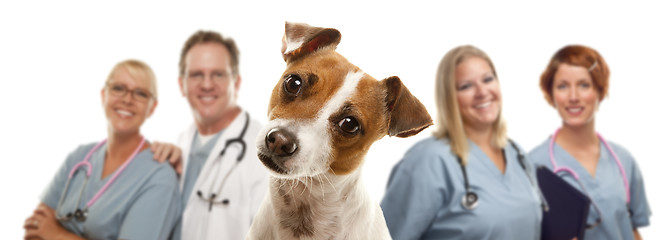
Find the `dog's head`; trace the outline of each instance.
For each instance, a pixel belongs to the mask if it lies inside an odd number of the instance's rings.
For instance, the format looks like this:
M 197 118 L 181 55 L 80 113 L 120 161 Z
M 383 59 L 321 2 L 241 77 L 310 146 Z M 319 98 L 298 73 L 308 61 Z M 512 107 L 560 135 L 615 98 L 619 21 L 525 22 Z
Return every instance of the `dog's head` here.
M 411 94 L 398 77 L 391 77 L 378 81 L 361 70 L 335 51 L 341 37 L 340 32 L 334 29 L 313 27 L 306 24 L 287 23 L 283 41 L 282 52 L 287 68 L 272 92 L 268 110 L 269 123 L 262 129 L 257 140 L 258 156 L 265 166 L 269 168 L 274 176 L 282 178 L 295 178 L 318 175 L 329 172 L 338 175 L 348 174 L 360 166 L 366 153 L 373 142 L 387 135 L 399 137 L 408 137 L 418 133 L 432 124 L 431 117 L 418 99 Z

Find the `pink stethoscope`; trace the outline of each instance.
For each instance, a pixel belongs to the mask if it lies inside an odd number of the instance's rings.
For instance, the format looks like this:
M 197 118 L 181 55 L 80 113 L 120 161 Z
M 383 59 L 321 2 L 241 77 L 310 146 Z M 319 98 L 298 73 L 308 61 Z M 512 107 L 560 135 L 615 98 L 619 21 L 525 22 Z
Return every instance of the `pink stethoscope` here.
M 103 144 L 107 142 L 107 139 L 103 140 L 92 148 L 85 157 L 84 160 L 74 165 L 70 172 L 64 189 L 59 200 L 56 210 L 56 219 L 63 221 L 69 221 L 74 217 L 76 220 L 81 222 L 86 220 L 89 208 L 93 205 L 110 186 L 125 169 L 134 158 L 145 143 L 145 139 L 143 137 L 142 140 L 131 156 L 124 163 L 109 180 L 94 196 L 91 200 L 89 200 L 84 209 L 79 208 L 83 192 L 88 182 L 92 169 L 92 165 L 89 161 L 90 158 L 96 150 L 100 148 Z M 80 191 L 76 210 L 68 213 L 64 216 L 59 216 L 59 211 L 62 206 L 63 201 L 68 190 L 71 179 L 82 166 L 86 168 L 86 176 L 84 184 Z
M 551 138 L 551 141 L 549 145 L 549 154 L 551 162 L 553 166 L 553 172 L 558 175 L 559 172 L 567 172 L 578 182 L 581 187 L 583 191 L 588 197 L 591 200 L 592 198 L 587 190 L 583 184 L 579 179 L 578 175 L 575 171 L 570 168 L 566 167 L 558 167 L 554 157 L 554 145 L 556 141 L 557 134 L 561 128 L 560 128 L 555 131 Z M 630 196 L 629 183 L 627 179 L 625 171 L 618 156 L 617 156 L 612 148 L 599 133 L 596 133 L 600 141 L 605 145 L 611 156 L 615 159 L 624 183 L 626 192 L 626 203 L 629 204 L 630 200 Z M 597 226 L 601 223 L 601 212 L 597 205 L 592 201 L 591 201 L 594 206 L 599 216 L 594 224 L 588 224 L 587 226 L 588 230 Z

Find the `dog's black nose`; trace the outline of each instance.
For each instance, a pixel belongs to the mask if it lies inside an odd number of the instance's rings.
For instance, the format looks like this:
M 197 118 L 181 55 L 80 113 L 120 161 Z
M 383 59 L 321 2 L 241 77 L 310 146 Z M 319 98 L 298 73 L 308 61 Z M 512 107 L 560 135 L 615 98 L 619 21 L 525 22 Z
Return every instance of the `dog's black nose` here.
M 273 154 L 273 155 L 282 157 L 289 156 L 296 152 L 298 147 L 296 142 L 296 138 L 289 132 L 285 130 L 279 128 L 275 128 L 270 130 L 266 136 L 265 141 L 268 148 Z

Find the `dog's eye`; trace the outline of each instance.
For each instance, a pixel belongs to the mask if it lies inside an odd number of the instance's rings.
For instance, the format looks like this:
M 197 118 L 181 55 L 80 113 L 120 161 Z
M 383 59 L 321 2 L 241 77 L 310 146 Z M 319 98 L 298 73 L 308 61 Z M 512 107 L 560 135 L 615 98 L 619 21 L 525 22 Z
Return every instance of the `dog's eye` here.
M 339 121 L 338 125 L 341 129 L 347 133 L 356 133 L 359 131 L 360 127 L 359 123 L 358 122 L 355 118 L 351 117 L 345 117 Z
M 284 85 L 284 90 L 288 93 L 294 96 L 297 96 L 300 91 L 303 84 L 303 81 L 298 75 L 292 74 L 285 78 Z

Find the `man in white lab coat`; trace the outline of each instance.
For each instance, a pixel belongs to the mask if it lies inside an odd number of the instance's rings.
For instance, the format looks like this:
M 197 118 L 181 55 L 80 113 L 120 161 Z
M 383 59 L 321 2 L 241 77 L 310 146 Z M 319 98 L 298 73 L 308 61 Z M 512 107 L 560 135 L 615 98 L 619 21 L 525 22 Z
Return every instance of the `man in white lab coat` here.
M 173 232 L 172 239 L 244 239 L 260 204 L 267 191 L 268 183 L 268 172 L 256 156 L 255 139 L 261 126 L 256 120 L 250 119 L 249 114 L 236 104 L 237 95 L 241 82 L 239 71 L 239 52 L 233 39 L 222 37 L 219 33 L 208 31 L 198 31 L 187 40 L 182 50 L 179 65 L 179 83 L 182 95 L 188 100 L 195 122 L 180 135 L 177 144 L 182 150 L 180 164 L 176 164 L 176 171 L 181 174 L 181 183 L 183 216 Z M 163 155 L 170 151 L 159 143 L 154 149 Z

